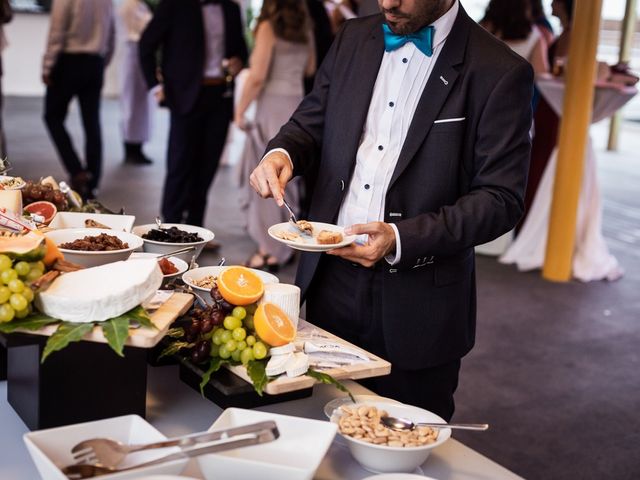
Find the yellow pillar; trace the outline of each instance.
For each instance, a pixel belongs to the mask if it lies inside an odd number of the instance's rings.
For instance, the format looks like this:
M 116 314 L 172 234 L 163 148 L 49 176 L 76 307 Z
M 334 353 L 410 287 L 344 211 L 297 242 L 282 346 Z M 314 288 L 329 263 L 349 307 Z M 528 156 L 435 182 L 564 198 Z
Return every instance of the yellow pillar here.
M 575 241 L 577 210 L 583 175 L 583 170 L 589 127 L 592 113 L 596 67 L 596 56 L 601 16 L 602 0 L 576 0 L 574 8 L 574 16 L 571 34 L 571 41 L 567 63 L 565 96 L 558 144 L 559 150 L 555 177 L 543 276 L 546 280 L 559 281 L 567 281 L 571 279 L 573 254 Z

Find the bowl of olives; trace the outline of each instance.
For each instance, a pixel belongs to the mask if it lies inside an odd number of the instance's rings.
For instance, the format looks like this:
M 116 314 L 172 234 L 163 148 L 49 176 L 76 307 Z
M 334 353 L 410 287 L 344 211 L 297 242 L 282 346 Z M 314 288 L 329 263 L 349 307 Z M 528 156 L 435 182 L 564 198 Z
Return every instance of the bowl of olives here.
M 214 239 L 215 234 L 211 231 L 202 227 L 184 224 L 178 224 L 164 223 L 159 227 L 156 223 L 143 225 L 134 226 L 131 232 L 142 238 L 144 242 L 142 251 L 159 254 L 165 254 L 170 253 L 182 248 L 191 246 L 195 247 L 195 249 L 184 253 L 174 255 L 188 263 L 194 255 L 196 259 L 203 250 L 205 244 Z

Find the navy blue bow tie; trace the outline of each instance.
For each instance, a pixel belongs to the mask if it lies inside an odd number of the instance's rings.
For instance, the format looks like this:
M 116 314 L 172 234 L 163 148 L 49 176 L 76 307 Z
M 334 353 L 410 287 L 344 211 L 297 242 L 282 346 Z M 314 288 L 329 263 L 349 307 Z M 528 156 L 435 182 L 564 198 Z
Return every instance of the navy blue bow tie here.
M 385 22 L 382 26 L 383 28 L 385 47 L 385 51 L 389 52 L 400 48 L 408 42 L 412 42 L 422 53 L 429 57 L 431 57 L 433 53 L 433 46 L 434 26 L 428 26 L 414 33 L 406 35 L 395 34 Z

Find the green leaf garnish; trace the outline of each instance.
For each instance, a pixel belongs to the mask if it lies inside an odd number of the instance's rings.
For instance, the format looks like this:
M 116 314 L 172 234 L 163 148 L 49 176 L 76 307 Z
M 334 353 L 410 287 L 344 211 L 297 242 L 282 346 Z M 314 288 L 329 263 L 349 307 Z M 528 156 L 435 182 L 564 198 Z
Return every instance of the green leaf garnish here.
M 23 329 L 31 331 L 35 331 L 45 326 L 53 323 L 60 322 L 60 319 L 55 319 L 44 314 L 38 313 L 34 313 L 22 319 L 16 319 L 6 323 L 0 323 L 0 333 L 10 333 L 18 329 Z
M 119 356 L 124 357 L 123 351 L 125 343 L 129 335 L 129 328 L 130 320 L 125 313 L 124 315 L 102 322 L 99 324 L 109 345 Z
M 194 346 L 194 343 L 184 342 L 174 342 L 165 348 L 158 357 L 157 360 L 167 356 L 171 356 L 175 354 L 179 351 L 184 348 L 190 348 Z
M 263 391 L 266 386 L 270 380 L 266 373 L 266 362 L 258 360 L 250 360 L 246 366 L 247 372 L 253 384 L 255 391 L 261 396 L 263 395 Z
M 351 400 L 355 403 L 355 400 L 351 392 L 341 383 L 332 376 L 322 372 L 317 371 L 311 368 L 309 368 L 306 375 L 311 377 L 324 384 L 328 384 L 333 385 L 339 390 L 348 394 Z
M 41 363 L 43 363 L 50 354 L 66 347 L 69 343 L 78 341 L 82 339 L 82 337 L 93 329 L 94 325 L 93 323 L 79 323 L 61 322 L 55 333 L 51 335 L 47 341 L 42 354 Z
M 228 361 L 219 357 L 212 357 L 209 364 L 209 368 L 203 373 L 201 382 L 200 383 L 200 391 L 202 396 L 204 396 L 204 388 L 210 380 L 212 374 L 218 371 L 222 366 L 224 364 L 228 363 Z
M 176 328 L 172 328 L 167 331 L 166 336 L 170 337 L 171 338 L 182 338 L 185 334 L 184 328 L 180 327 L 174 327 Z
M 151 320 L 148 314 L 142 306 L 138 306 L 122 315 L 128 317 L 133 321 L 137 322 L 142 326 L 146 328 L 153 329 L 158 329 L 155 325 Z

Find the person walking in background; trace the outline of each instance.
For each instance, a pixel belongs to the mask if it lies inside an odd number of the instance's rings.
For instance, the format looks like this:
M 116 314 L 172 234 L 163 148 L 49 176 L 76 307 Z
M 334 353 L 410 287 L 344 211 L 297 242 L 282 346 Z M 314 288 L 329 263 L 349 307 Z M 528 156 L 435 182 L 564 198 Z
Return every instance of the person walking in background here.
M 56 0 L 52 7 L 47 45 L 43 60 L 42 80 L 46 87 L 44 119 L 50 135 L 69 175 L 72 188 L 86 198 L 94 198 L 99 183 L 102 167 L 102 141 L 100 121 L 100 99 L 105 67 L 112 58 L 115 44 L 115 32 L 114 9 L 112 0 Z M 85 136 L 85 167 L 82 164 L 64 124 L 68 113 L 69 104 L 74 97 L 78 98 Z
M 122 134 L 124 142 L 124 162 L 143 165 L 151 164 L 152 162 L 142 151 L 142 145 L 149 140 L 151 133 L 151 103 L 146 83 L 140 67 L 138 44 L 141 35 L 152 17 L 152 12 L 145 0 L 124 0 L 120 8 L 119 13 L 125 32 L 126 37 L 124 57 L 122 68 L 120 101 Z
M 539 30 L 544 40 L 547 47 L 554 41 L 555 35 L 551 24 L 546 15 L 542 4 L 542 0 L 530 0 L 531 16 L 535 25 Z
M 241 130 L 251 129 L 243 157 L 243 179 L 248 182 L 249 175 L 258 164 L 268 139 L 272 138 L 288 120 L 304 96 L 303 79 L 315 73 L 316 64 L 315 49 L 310 20 L 305 4 L 299 0 L 264 0 L 257 22 L 255 37 L 255 46 L 251 56 L 249 72 L 235 114 L 235 123 Z M 258 251 L 245 263 L 249 267 L 276 271 L 279 265 L 285 263 L 291 258 L 293 250 L 270 237 L 266 231 L 271 225 L 286 221 L 289 216 L 273 202 L 249 194 L 247 222 L 249 234 L 258 246 Z M 297 182 L 288 188 L 288 200 L 294 209 L 298 208 L 299 192 Z M 253 126 L 247 126 L 244 115 L 253 100 L 257 101 L 255 122 Z
M 159 102 L 165 102 L 171 113 L 166 170 L 161 209 L 164 221 L 171 223 L 185 223 L 203 225 L 209 188 L 215 175 L 233 113 L 233 87 L 231 79 L 240 71 L 248 56 L 239 6 L 230 0 L 161 0 L 153 17 L 141 37 L 139 45 L 140 62 L 149 89 L 153 89 Z M 161 51 L 161 58 L 158 78 L 158 55 Z
M 3 26 L 11 21 L 13 17 L 13 11 L 9 0 L 0 0 L 0 159 L 5 159 L 7 156 L 7 151 L 6 140 L 4 130 L 2 110 L 3 108 L 3 98 L 2 83 L 3 67 L 1 54 L 8 44 L 4 32 Z

